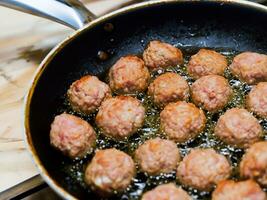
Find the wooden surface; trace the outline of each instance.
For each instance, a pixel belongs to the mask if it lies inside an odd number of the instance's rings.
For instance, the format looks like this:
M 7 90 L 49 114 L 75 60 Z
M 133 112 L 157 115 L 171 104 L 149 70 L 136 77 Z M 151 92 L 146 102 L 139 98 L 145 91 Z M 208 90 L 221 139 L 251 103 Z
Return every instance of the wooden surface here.
M 37 174 L 38 172 L 30 157 L 24 145 L 22 127 L 22 108 L 24 95 L 29 87 L 29 82 L 32 78 L 35 71 L 41 61 L 50 50 L 58 43 L 63 40 L 66 36 L 73 32 L 71 29 L 50 21 L 15 11 L 5 8 L 0 7 L 0 84 L 0 192 L 29 178 Z M 97 15 L 100 15 L 111 10 L 115 7 L 119 7 L 123 3 L 128 2 L 125 0 L 84 0 L 88 8 Z

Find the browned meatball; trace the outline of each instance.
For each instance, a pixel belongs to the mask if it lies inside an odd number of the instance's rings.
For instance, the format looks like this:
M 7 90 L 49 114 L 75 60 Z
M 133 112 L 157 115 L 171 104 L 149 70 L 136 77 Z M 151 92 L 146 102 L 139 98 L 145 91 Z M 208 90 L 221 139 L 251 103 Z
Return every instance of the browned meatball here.
M 247 96 L 246 101 L 246 106 L 248 109 L 249 110 L 253 112 L 257 115 L 264 118 L 267 118 L 267 82 L 262 82 L 257 85 L 253 87 L 253 88 Z
M 189 87 L 185 79 L 183 78 L 179 75 L 175 73 L 168 72 L 156 78 L 149 86 L 148 91 L 148 95 L 151 96 L 155 104 L 159 106 L 164 106 L 171 102 L 175 102 L 179 100 L 188 100 L 189 96 Z
M 160 116 L 160 122 L 161 130 L 166 134 L 168 138 L 177 142 L 186 142 L 187 140 L 195 138 L 205 127 L 206 122 L 206 118 L 202 110 L 198 109 L 194 104 L 180 101 L 177 102 L 168 104 L 161 113 Z
M 252 144 L 260 140 L 260 138 L 262 134 L 262 128 L 261 126 L 255 117 L 246 110 L 244 109 L 237 108 L 233 108 L 231 109 L 226 111 L 226 113 L 220 117 L 215 128 L 215 135 L 224 142 L 230 145 L 232 145 L 236 146 L 240 148 L 246 148 Z
M 140 146 L 138 148 L 135 153 L 135 159 L 140 167 L 141 171 L 145 172 L 150 175 L 158 175 L 161 173 L 169 173 L 173 171 L 177 168 L 178 163 L 180 160 L 180 154 L 178 149 L 175 143 L 171 141 L 158 138 L 154 138 L 156 139 L 150 139 Z
M 88 153 L 92 152 L 96 142 L 96 135 L 94 130 L 91 125 L 87 122 L 78 117 L 68 114 L 64 113 L 55 117 L 54 121 L 51 125 L 50 135 L 50 139 L 51 145 L 58 149 L 71 158 L 79 157 L 80 158 L 84 156 Z
M 262 190 L 258 184 L 251 180 L 236 182 L 232 180 L 227 180 L 220 182 L 215 190 L 212 194 L 212 200 L 266 200 L 266 195 L 264 191 L 262 191 Z
M 187 67 L 189 75 L 196 79 L 197 79 L 203 76 L 210 75 L 223 75 L 224 71 L 227 66 L 227 62 L 226 57 L 215 51 L 206 49 L 200 49 L 200 51 L 196 54 L 191 57 Z
M 120 58 L 113 66 L 112 66 L 109 72 L 109 83 L 112 90 L 113 91 L 117 93 L 127 94 L 128 93 L 135 93 L 144 91 L 147 89 L 149 82 L 150 76 L 149 72 L 147 68 L 144 64 L 144 61 L 136 56 L 132 56 L 131 55 Z
M 142 196 L 142 200 L 191 200 L 191 198 L 187 193 L 186 191 L 185 191 L 181 188 L 176 187 L 176 185 L 172 183 L 168 183 L 170 184 L 165 184 L 158 186 L 152 190 L 151 190 L 147 192 Z
M 192 187 L 196 189 L 205 191 L 209 191 L 219 182 L 226 179 L 230 176 L 231 172 L 231 167 L 226 157 L 217 153 L 212 149 L 193 149 L 188 155 L 184 157 L 183 161 L 179 165 L 177 171 L 177 179 L 183 184 L 187 186 Z
M 259 82 L 263 81 L 267 81 L 267 55 L 257 53 L 249 52 L 245 52 L 238 55 L 234 58 L 232 63 L 230 67 L 231 72 L 241 80 L 249 84 L 256 84 Z
M 215 112 L 225 107 L 232 95 L 232 90 L 228 82 L 224 77 L 216 75 L 208 75 L 202 77 L 194 82 L 191 89 L 192 95 L 192 99 L 195 104 L 202 107 L 206 110 L 211 112 Z
M 145 113 L 145 109 L 142 105 L 140 101 L 135 98 L 128 96 L 117 96 L 117 97 L 106 99 L 102 104 L 99 109 L 99 111 L 96 117 L 96 124 L 102 131 L 106 136 L 119 140 L 122 140 L 130 136 L 135 133 L 138 129 L 142 127 L 144 121 Z
M 262 141 L 264 142 L 259 142 L 252 145 L 244 155 L 240 164 L 240 173 L 241 177 L 254 179 L 255 180 L 260 184 L 266 187 L 267 185 L 267 141 Z
M 115 192 L 121 192 L 127 188 L 130 184 L 132 180 L 135 175 L 135 166 L 133 161 L 131 157 L 125 153 L 116 149 L 112 148 L 113 149 L 109 149 L 101 150 L 97 151 L 91 162 L 87 167 L 85 173 L 85 181 L 91 188 L 93 190 L 97 192 L 102 196 L 108 196 Z
M 143 58 L 146 66 L 151 70 L 155 70 L 160 68 L 164 68 L 172 66 L 181 65 L 183 62 L 183 56 L 181 50 L 167 43 L 166 43 L 159 41 L 151 41 L 148 45 L 143 54 Z
M 67 93 L 71 105 L 74 110 L 87 114 L 89 114 L 95 112 L 98 108 L 102 102 L 102 101 L 108 97 L 111 97 L 111 91 L 108 85 L 105 83 L 101 81 L 95 76 L 93 76 L 87 75 L 76 81 L 71 85 Z

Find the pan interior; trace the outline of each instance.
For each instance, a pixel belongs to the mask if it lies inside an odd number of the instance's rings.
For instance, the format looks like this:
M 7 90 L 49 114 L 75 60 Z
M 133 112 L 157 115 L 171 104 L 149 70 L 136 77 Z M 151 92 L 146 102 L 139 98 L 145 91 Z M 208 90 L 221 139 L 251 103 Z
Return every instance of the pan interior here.
M 34 147 L 41 162 L 50 175 L 57 183 L 74 196 L 80 199 L 99 199 L 83 184 L 83 174 L 77 173 L 84 170 L 85 163 L 90 160 L 90 156 L 84 161 L 70 161 L 52 148 L 49 143 L 49 137 L 50 125 L 53 120 L 54 116 L 64 111 L 71 112 L 65 97 L 66 91 L 72 82 L 87 74 L 96 75 L 104 80 L 108 70 L 117 59 L 124 55 L 133 54 L 141 55 L 147 43 L 152 40 L 159 40 L 170 43 L 182 49 L 186 59 L 200 48 L 210 48 L 218 50 L 231 58 L 236 52 L 251 51 L 262 53 L 267 53 L 267 39 L 266 35 L 267 25 L 267 11 L 260 8 L 251 8 L 244 4 L 225 2 L 207 2 L 194 1 L 190 2 L 180 2 L 154 5 L 109 18 L 104 22 L 100 22 L 95 26 L 83 31 L 80 35 L 68 44 L 57 54 L 47 66 L 37 82 L 30 104 L 29 118 L 31 137 Z M 152 177 L 149 185 L 136 180 L 130 191 L 119 197 L 113 197 L 117 199 L 140 199 L 140 191 L 149 189 L 157 184 L 158 180 Z M 210 199 L 210 194 L 190 190 L 195 199 Z M 185 153 L 197 144 L 193 142 L 185 145 L 183 153 Z M 167 181 L 174 180 L 174 175 L 160 181 Z M 121 144 L 111 143 L 109 144 L 121 148 Z M 107 59 L 103 59 L 103 52 L 108 55 Z M 80 116 L 92 122 L 90 117 Z M 241 153 L 235 149 L 237 157 Z M 140 175 L 140 180 L 148 178 Z M 182 145 L 177 145 L 183 149 Z

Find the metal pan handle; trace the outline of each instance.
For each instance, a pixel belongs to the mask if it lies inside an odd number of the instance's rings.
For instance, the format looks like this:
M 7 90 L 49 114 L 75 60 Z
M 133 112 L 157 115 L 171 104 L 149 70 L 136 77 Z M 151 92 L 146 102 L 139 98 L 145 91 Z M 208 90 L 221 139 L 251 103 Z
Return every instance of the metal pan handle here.
M 97 17 L 87 9 L 80 1 L 76 0 L 0 0 L 0 5 L 7 7 L 27 13 L 52 20 L 65 25 L 71 28 L 76 29 L 82 28 L 82 27 Z

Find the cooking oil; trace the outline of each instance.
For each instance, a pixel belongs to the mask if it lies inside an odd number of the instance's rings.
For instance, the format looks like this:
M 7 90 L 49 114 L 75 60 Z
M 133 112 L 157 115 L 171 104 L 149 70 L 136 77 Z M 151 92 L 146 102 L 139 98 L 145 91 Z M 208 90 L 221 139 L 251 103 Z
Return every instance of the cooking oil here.
M 246 94 L 251 90 L 251 87 L 235 78 L 227 67 L 224 75 L 228 80 L 233 90 L 233 96 L 231 100 L 225 108 L 215 113 L 205 112 L 207 118 L 207 122 L 205 130 L 200 135 L 194 139 L 182 144 L 177 144 L 181 154 L 183 157 L 193 148 L 213 148 L 218 152 L 227 157 L 233 167 L 232 179 L 239 179 L 238 170 L 238 165 L 243 154 L 244 154 L 244 150 L 232 147 L 224 144 L 215 137 L 214 133 L 214 128 L 219 117 L 227 110 L 234 107 L 244 107 L 244 102 Z M 160 132 L 160 116 L 161 108 L 156 107 L 146 93 L 141 93 L 134 96 L 142 102 L 146 109 L 146 115 L 144 125 L 138 132 L 126 140 L 125 141 L 117 142 L 103 136 L 103 135 L 94 122 L 95 114 L 88 116 L 77 113 L 72 110 L 67 100 L 57 113 L 66 112 L 77 115 L 91 123 L 95 128 L 98 137 L 97 142 L 97 149 L 116 148 L 121 150 L 133 156 L 135 149 L 146 140 L 157 137 L 165 138 Z M 112 199 L 131 200 L 136 200 L 141 198 L 142 194 L 160 184 L 174 182 L 179 186 L 181 186 L 191 195 L 193 199 L 211 199 L 211 193 L 198 191 L 192 188 L 183 187 L 176 179 L 175 172 L 168 174 L 162 174 L 158 176 L 149 176 L 141 172 L 137 169 L 137 174 L 131 184 L 124 193 L 115 195 Z M 66 174 L 67 178 L 72 180 L 76 184 L 90 192 L 91 192 L 87 185 L 84 182 L 84 172 L 87 164 L 91 161 L 92 155 L 88 155 L 83 159 L 66 162 L 62 162 L 62 169 Z M 166 72 L 174 72 L 179 74 L 186 79 L 190 86 L 195 81 L 187 74 L 187 65 L 189 58 L 199 50 L 200 48 L 186 47 L 182 49 L 185 61 L 183 65 L 174 67 L 170 67 L 166 69 L 160 69 L 151 73 L 151 82 L 160 75 Z M 227 57 L 229 65 L 231 63 L 233 58 L 238 52 L 225 49 L 214 49 Z M 259 119 L 265 131 L 267 130 L 267 123 L 264 119 Z M 103 80 L 107 81 L 108 77 Z

